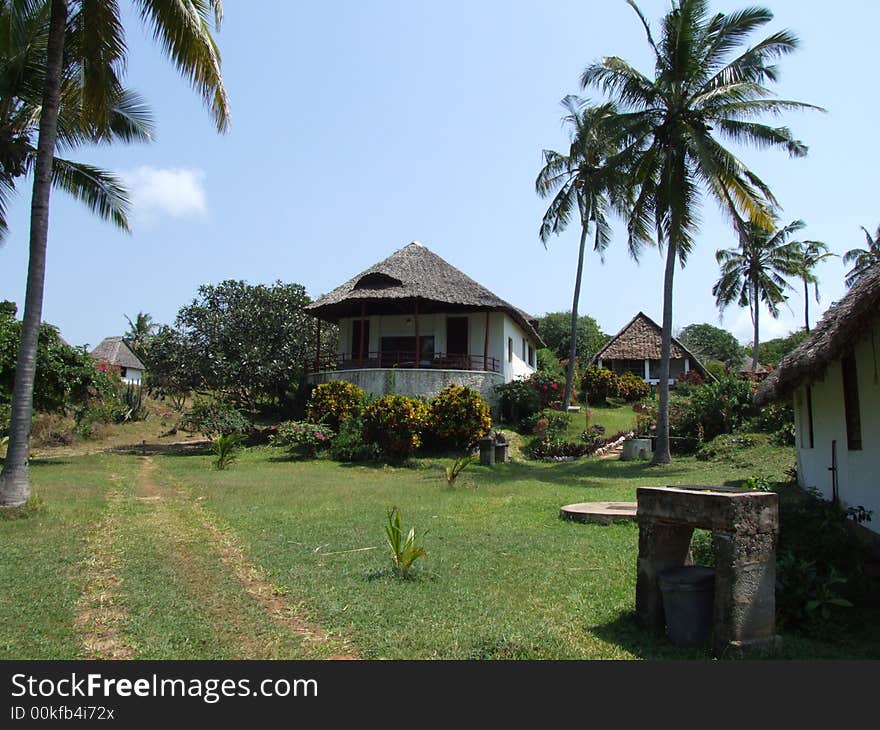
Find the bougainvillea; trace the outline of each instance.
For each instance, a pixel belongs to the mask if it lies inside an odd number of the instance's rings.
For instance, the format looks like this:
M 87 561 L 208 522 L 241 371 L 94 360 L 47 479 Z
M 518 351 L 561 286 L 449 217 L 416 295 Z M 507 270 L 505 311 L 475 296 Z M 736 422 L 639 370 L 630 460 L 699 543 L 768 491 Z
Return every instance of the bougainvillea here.
M 387 395 L 365 405 L 362 415 L 364 441 L 377 445 L 386 460 L 396 462 L 404 460 L 412 455 L 421 444 L 421 434 L 426 425 L 428 412 L 427 407 L 422 401 L 399 395 Z
M 451 383 L 429 402 L 427 427 L 431 440 L 436 447 L 463 452 L 473 448 L 479 439 L 488 434 L 492 426 L 488 405 L 477 391 L 467 387 Z
M 326 426 L 296 421 L 288 421 L 279 424 L 269 442 L 274 446 L 284 446 L 294 449 L 298 449 L 311 456 L 315 455 L 318 451 L 331 445 L 334 432 Z
M 323 424 L 338 432 L 341 423 L 349 418 L 359 416 L 362 410 L 365 397 L 365 391 L 355 384 L 345 381 L 330 381 L 316 386 L 312 392 L 307 408 L 307 419 L 310 423 Z

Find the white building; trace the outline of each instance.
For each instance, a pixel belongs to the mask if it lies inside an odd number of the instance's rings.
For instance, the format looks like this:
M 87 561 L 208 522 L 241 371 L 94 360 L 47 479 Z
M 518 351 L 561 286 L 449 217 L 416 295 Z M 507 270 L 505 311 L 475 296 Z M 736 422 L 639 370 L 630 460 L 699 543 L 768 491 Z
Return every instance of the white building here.
M 476 282 L 416 241 L 411 243 L 306 307 L 317 319 L 337 323 L 339 332 L 337 352 L 318 353 L 311 376 L 312 383 L 338 379 L 354 382 L 369 393 L 433 396 L 451 382 L 475 388 L 489 403 L 496 403 L 495 386 L 532 373 L 537 368 L 536 350 L 544 346 L 530 317 Z
M 119 369 L 121 379 L 124 383 L 141 385 L 145 367 L 121 337 L 107 337 L 89 354 L 94 360 Z
M 831 307 L 806 341 L 782 360 L 777 370 L 769 376 L 757 393 L 758 404 L 789 397 L 794 398 L 798 475 L 801 486 L 818 489 L 826 499 L 837 499 L 846 506 L 873 510 L 873 519 L 862 526 L 880 534 L 880 266 L 853 286 L 843 298 Z

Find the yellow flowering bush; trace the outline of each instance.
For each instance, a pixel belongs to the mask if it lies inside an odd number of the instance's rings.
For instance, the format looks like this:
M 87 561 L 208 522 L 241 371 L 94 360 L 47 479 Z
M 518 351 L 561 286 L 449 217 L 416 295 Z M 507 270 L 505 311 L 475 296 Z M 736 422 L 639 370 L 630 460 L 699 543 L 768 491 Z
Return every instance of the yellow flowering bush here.
M 428 430 L 432 444 L 437 448 L 463 452 L 473 448 L 479 440 L 490 432 L 492 425 L 489 407 L 477 391 L 465 386 L 450 384 L 428 403 Z
M 333 430 L 338 431 L 341 423 L 349 418 L 359 416 L 361 412 L 365 398 L 365 391 L 355 384 L 345 381 L 331 381 L 319 384 L 314 389 L 309 400 L 307 408 L 307 421 L 314 424 L 324 424 Z
M 367 404 L 362 412 L 363 434 L 365 442 L 376 444 L 379 448 L 384 459 L 394 462 L 402 461 L 411 456 L 421 444 L 421 434 L 426 425 L 428 412 L 425 404 L 419 400 L 400 395 L 387 395 Z

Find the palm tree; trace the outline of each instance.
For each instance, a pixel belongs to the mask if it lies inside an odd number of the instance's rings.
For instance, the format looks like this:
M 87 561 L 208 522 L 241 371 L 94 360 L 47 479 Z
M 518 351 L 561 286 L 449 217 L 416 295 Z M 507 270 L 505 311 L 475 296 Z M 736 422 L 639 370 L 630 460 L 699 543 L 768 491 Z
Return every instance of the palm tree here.
M 16 16 L 8 2 L 0 1 L 0 141 L 0 244 L 8 231 L 6 210 L 17 181 L 33 169 L 37 151 L 35 144 L 46 72 L 46 49 L 49 21 L 49 5 L 43 2 L 24 5 Z M 129 230 L 127 195 L 119 180 L 111 173 L 96 167 L 62 158 L 56 153 L 88 143 L 150 141 L 153 133 L 152 118 L 142 99 L 136 94 L 121 88 L 113 89 L 107 129 L 102 133 L 83 115 L 81 69 L 73 56 L 68 55 L 62 70 L 58 125 L 58 142 L 53 162 L 52 182 L 55 187 L 64 190 L 83 202 L 94 212 L 125 230 Z
M 119 76 L 126 60 L 126 49 L 119 5 L 114 2 L 85 2 L 81 0 L 52 0 L 46 46 L 45 72 L 36 155 L 34 161 L 34 182 L 31 206 L 30 251 L 22 330 L 12 400 L 12 415 L 7 455 L 0 478 L 0 506 L 13 507 L 25 503 L 31 493 L 27 468 L 37 340 L 41 320 L 51 191 L 56 143 L 59 139 L 59 113 L 62 93 L 65 52 L 77 60 L 80 70 L 83 118 L 89 120 L 97 136 L 109 136 L 112 103 L 121 88 Z M 228 104 L 220 70 L 220 56 L 210 31 L 211 24 L 218 28 L 222 17 L 221 0 L 132 0 L 142 19 L 152 26 L 153 35 L 180 71 L 210 105 L 218 131 L 226 131 L 229 120 Z M 12 12 L 19 13 L 28 3 L 6 2 Z
M 125 318 L 129 325 L 129 329 L 124 338 L 129 341 L 133 349 L 138 356 L 143 355 L 146 342 L 158 327 L 150 314 L 139 311 L 134 320 L 126 315 Z
M 855 248 L 846 252 L 843 257 L 843 262 L 847 265 L 853 265 L 846 275 L 845 283 L 848 288 L 852 286 L 870 271 L 874 267 L 880 265 L 880 227 L 879 225 L 873 239 L 868 230 L 862 227 L 866 240 L 866 249 Z
M 581 231 L 570 323 L 570 346 L 563 401 L 563 410 L 570 405 L 577 348 L 578 309 L 587 237 L 591 221 L 594 227 L 594 250 L 602 257 L 610 241 L 611 231 L 607 218 L 608 211 L 613 208 L 622 211 L 621 199 L 623 184 L 621 172 L 628 152 L 633 153 L 626 145 L 626 133 L 620 124 L 620 117 L 613 105 L 590 106 L 583 100 L 570 95 L 561 102 L 567 113 L 562 121 L 570 127 L 571 144 L 567 155 L 551 150 L 543 150 L 544 165 L 535 182 L 536 191 L 541 198 L 553 195 L 553 199 L 543 218 L 538 235 L 546 248 L 550 235 L 559 234 L 566 229 L 573 215 L 578 215 Z
M 815 298 L 817 303 L 820 299 L 818 283 L 818 278 L 815 273 L 815 269 L 820 262 L 837 255 L 831 252 L 826 244 L 822 242 L 809 240 L 798 242 L 798 272 L 804 287 L 804 305 L 805 331 L 810 332 L 809 303 L 809 285 L 813 284 Z M 803 221 L 797 222 L 803 225 Z
M 803 221 L 796 221 L 783 228 L 769 231 L 753 222 L 746 224 L 747 236 L 741 239 L 739 248 L 716 251 L 716 258 L 721 268 L 721 275 L 712 290 L 717 306 L 721 309 L 735 302 L 741 307 L 749 307 L 754 330 L 752 360 L 752 372 L 756 371 L 758 363 L 760 305 L 764 303 L 773 317 L 778 318 L 780 304 L 786 300 L 785 290 L 790 287 L 785 277 L 800 274 L 800 243 L 788 241 L 792 234 L 804 227 Z
M 662 351 L 655 464 L 669 463 L 669 359 L 672 332 L 673 284 L 676 261 L 683 266 L 692 249 L 699 226 L 699 209 L 703 191 L 707 191 L 731 220 L 741 238 L 747 238 L 746 220 L 767 227 L 772 225 L 771 208 L 777 203 L 768 186 L 723 144 L 728 141 L 745 143 L 761 148 L 782 148 L 795 157 L 806 155 L 806 149 L 787 128 L 768 126 L 755 119 L 811 106 L 795 101 L 775 99 L 764 83 L 778 78 L 774 60 L 797 49 L 798 39 L 788 31 L 777 31 L 750 48 L 738 50 L 748 36 L 773 18 L 768 9 L 750 8 L 732 13 L 711 15 L 706 0 L 673 0 L 671 10 L 663 17 L 659 39 L 656 43 L 650 26 L 634 0 L 628 0 L 640 19 L 656 63 L 652 79 L 619 57 L 608 57 L 587 67 L 581 77 L 582 87 L 600 87 L 630 120 L 638 120 L 647 130 L 643 138 L 644 152 L 630 173 L 634 202 L 627 221 L 631 248 L 652 241 L 652 231 L 659 246 L 666 249 L 663 296 Z

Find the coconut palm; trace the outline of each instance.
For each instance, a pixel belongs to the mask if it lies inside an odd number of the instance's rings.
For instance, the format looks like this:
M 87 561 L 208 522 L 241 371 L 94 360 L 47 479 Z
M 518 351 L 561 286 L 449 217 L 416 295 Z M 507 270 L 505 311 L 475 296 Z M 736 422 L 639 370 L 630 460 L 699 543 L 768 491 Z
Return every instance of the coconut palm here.
M 855 248 L 848 251 L 843 255 L 843 263 L 853 266 L 846 274 L 845 283 L 847 287 L 851 287 L 872 269 L 880 264 L 880 227 L 879 225 L 873 239 L 868 230 L 862 227 L 866 240 L 866 245 L 865 249 Z
M 6 209 L 17 182 L 33 168 L 36 156 L 36 140 L 46 72 L 46 48 L 49 20 L 49 5 L 45 2 L 26 3 L 16 15 L 8 2 L 0 1 L 0 138 L 0 244 L 7 233 Z M 58 141 L 53 162 L 52 182 L 55 187 L 64 190 L 83 202 L 95 213 L 128 231 L 128 199 L 122 184 L 112 173 L 90 165 L 65 159 L 59 154 L 87 143 L 149 141 L 152 137 L 152 118 L 142 99 L 137 95 L 120 87 L 112 90 L 107 130 L 99 132 L 83 114 L 81 68 L 72 55 L 67 55 L 62 73 L 62 87 L 59 104 Z
M 699 225 L 699 210 L 703 193 L 707 191 L 729 218 L 742 239 L 747 236 L 747 220 L 766 227 L 772 226 L 771 208 L 777 203 L 769 187 L 724 145 L 728 142 L 744 143 L 761 148 L 781 148 L 796 157 L 806 155 L 806 149 L 787 128 L 765 125 L 758 118 L 810 106 L 799 102 L 773 98 L 765 83 L 777 80 L 775 60 L 797 49 L 798 39 L 788 31 L 777 31 L 749 48 L 741 48 L 747 37 L 773 19 L 770 10 L 755 7 L 727 14 L 710 14 L 707 0 L 675 0 L 661 22 L 658 40 L 635 2 L 628 0 L 640 19 L 656 63 L 652 79 L 619 57 L 608 57 L 587 67 L 581 77 L 582 87 L 598 87 L 615 102 L 629 119 L 638 119 L 648 130 L 643 138 L 644 152 L 631 174 L 634 202 L 627 222 L 632 247 L 655 240 L 666 252 L 663 293 L 662 351 L 656 448 L 653 463 L 669 463 L 669 359 L 672 331 L 673 282 L 676 262 L 683 266 L 694 245 Z
M 80 69 L 82 116 L 87 119 L 95 136 L 105 138 L 111 135 L 112 107 L 121 90 L 120 76 L 126 60 L 126 47 L 119 5 L 115 2 L 86 2 L 82 0 L 51 0 L 37 146 L 34 162 L 34 181 L 31 205 L 30 250 L 22 330 L 12 400 L 12 415 L 7 455 L 0 478 L 0 506 L 16 506 L 25 503 L 30 494 L 27 466 L 37 341 L 42 311 L 49 215 L 49 202 L 54 170 L 54 153 L 57 141 L 63 140 L 59 120 L 64 83 L 65 54 L 74 58 Z M 211 107 L 218 131 L 226 131 L 229 120 L 228 104 L 220 70 L 220 56 L 211 32 L 211 24 L 218 28 L 222 17 L 222 3 L 218 0 L 131 0 L 140 16 L 151 28 L 163 51 Z M 23 9 L 38 3 L 7 0 L 6 4 L 17 20 Z
M 582 281 L 586 242 L 591 222 L 594 229 L 594 250 L 602 257 L 612 237 L 607 215 L 613 208 L 623 212 L 623 170 L 634 149 L 626 144 L 630 134 L 621 124 L 621 118 L 613 104 L 593 106 L 574 96 L 568 96 L 560 103 L 567 112 L 562 121 L 569 127 L 571 143 L 567 154 L 549 150 L 543 150 L 544 165 L 535 182 L 536 191 L 541 198 L 554 197 L 544 216 L 539 231 L 539 237 L 545 246 L 552 235 L 557 235 L 566 229 L 573 216 L 577 215 L 581 230 L 570 324 L 571 329 L 570 346 L 563 401 L 564 410 L 570 405 L 577 348 L 578 305 Z
M 125 339 L 129 342 L 134 352 L 140 357 L 144 356 L 147 342 L 158 327 L 150 314 L 139 311 L 134 320 L 125 315 L 129 328 L 125 335 Z
M 785 290 L 791 288 L 785 277 L 799 275 L 801 271 L 800 243 L 788 240 L 794 233 L 804 227 L 803 221 L 796 221 L 783 228 L 769 231 L 764 227 L 753 222 L 746 224 L 747 235 L 741 239 L 739 248 L 716 251 L 716 258 L 721 268 L 721 276 L 712 289 L 718 308 L 723 309 L 734 302 L 741 307 L 749 307 L 753 328 L 752 372 L 756 371 L 758 363 L 760 311 L 762 302 L 775 320 L 779 315 L 779 305 L 786 300 Z
M 827 244 L 819 241 L 798 241 L 798 274 L 803 284 L 804 290 L 804 307 L 805 331 L 810 332 L 809 301 L 809 285 L 813 285 L 815 299 L 818 304 L 820 299 L 818 281 L 815 270 L 819 263 L 836 255 L 829 250 Z M 798 221 L 803 226 L 804 222 Z

